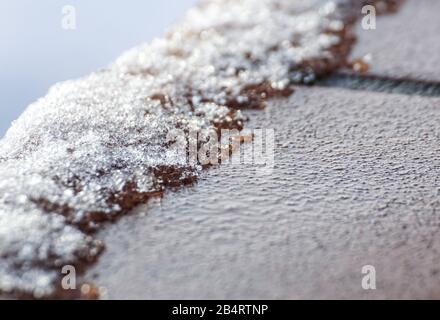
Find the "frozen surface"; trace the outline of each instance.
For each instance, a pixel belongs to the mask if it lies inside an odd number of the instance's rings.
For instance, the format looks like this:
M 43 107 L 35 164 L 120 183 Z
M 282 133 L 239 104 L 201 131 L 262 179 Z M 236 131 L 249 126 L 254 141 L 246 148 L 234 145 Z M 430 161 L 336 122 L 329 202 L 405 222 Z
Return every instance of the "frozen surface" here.
M 271 103 L 266 111 L 251 112 L 250 127 L 275 128 L 275 166 L 272 176 L 256 175 L 254 168 L 243 166 L 224 166 L 207 171 L 193 188 L 186 188 L 176 193 L 167 193 L 161 202 L 151 203 L 113 225 L 109 225 L 98 235 L 109 245 L 96 266 L 85 276 L 106 289 L 108 298 L 189 299 L 271 299 L 322 298 L 326 299 L 427 298 L 439 299 L 440 295 L 439 179 L 440 175 L 439 140 L 440 117 L 439 98 L 412 97 L 326 88 L 300 88 L 291 98 Z M 376 268 L 377 290 L 364 291 L 361 286 L 363 265 L 372 265 Z
M 437 15 L 440 10 L 440 0 L 406 0 L 397 14 L 377 18 L 377 30 L 362 30 L 360 23 L 356 30 L 359 40 L 353 51 L 352 57 L 357 58 L 369 55 L 371 60 L 371 66 L 370 73 L 387 77 L 402 78 L 427 81 L 440 82 L 440 20 Z
M 182 184 L 198 175 L 199 166 L 186 163 L 186 155 L 180 152 L 181 139 L 171 140 L 169 134 L 178 129 L 184 132 L 198 131 L 204 134 L 219 127 L 241 127 L 243 119 L 237 107 L 260 107 L 267 97 L 290 94 L 290 80 L 309 82 L 319 73 L 332 71 L 342 63 L 350 46 L 348 31 L 344 23 L 347 16 L 333 1 L 311 1 L 306 5 L 301 1 L 273 0 L 259 0 L 225 1 L 216 0 L 203 3 L 190 11 L 182 23 L 163 38 L 127 52 L 108 68 L 80 79 L 63 82 L 53 86 L 47 96 L 32 104 L 12 126 L 0 144 L 0 291 L 30 294 L 38 298 L 56 293 L 54 282 L 64 264 L 80 265 L 95 260 L 103 245 L 89 234 L 105 221 L 111 221 L 157 193 L 170 184 Z

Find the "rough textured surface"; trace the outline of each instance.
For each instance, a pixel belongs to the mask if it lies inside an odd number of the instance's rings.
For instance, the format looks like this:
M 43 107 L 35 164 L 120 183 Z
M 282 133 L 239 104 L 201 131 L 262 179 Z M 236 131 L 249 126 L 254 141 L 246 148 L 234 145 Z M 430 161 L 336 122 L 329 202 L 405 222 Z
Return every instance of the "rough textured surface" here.
M 410 0 L 405 2 L 399 12 L 392 16 L 378 17 L 376 30 L 362 30 L 360 22 L 355 31 L 360 37 L 352 55 L 355 59 L 371 53 L 371 68 L 369 73 L 383 76 L 440 82 L 440 43 L 439 39 L 440 21 L 438 14 L 440 10 L 440 0 Z
M 362 92 L 325 88 L 300 88 L 290 99 L 272 103 L 265 112 L 251 112 L 251 127 L 275 128 L 276 136 L 275 168 L 271 176 L 258 176 L 252 167 L 221 167 L 207 171 L 196 186 L 173 193 L 167 193 L 163 200 L 152 203 L 114 225 L 109 225 L 99 234 L 108 245 L 108 250 L 86 276 L 107 289 L 107 298 L 288 298 L 440 298 L 440 237 L 439 194 L 440 160 L 439 156 L 440 99 Z M 375 266 L 377 273 L 377 291 L 364 291 L 361 286 L 361 267 L 368 264 Z
M 315 0 L 309 2 L 282 0 L 209 0 L 190 10 L 185 19 L 165 37 L 127 52 L 108 68 L 81 79 L 68 81 L 53 86 L 47 95 L 31 105 L 12 126 L 0 144 L 0 292 L 39 298 L 57 295 L 57 281 L 62 265 L 72 264 L 81 269 L 99 255 L 103 245 L 91 234 L 104 222 L 113 220 L 168 188 L 183 185 L 194 180 L 203 163 L 188 163 L 185 142 L 194 140 L 188 132 L 199 132 L 199 143 L 207 142 L 209 133 L 220 128 L 242 128 L 243 120 L 239 108 L 262 108 L 266 99 L 277 96 L 289 96 L 292 92 L 291 83 L 311 82 L 319 75 L 332 72 L 344 64 L 352 44 L 351 25 L 358 15 L 360 1 L 350 0 L 333 1 Z

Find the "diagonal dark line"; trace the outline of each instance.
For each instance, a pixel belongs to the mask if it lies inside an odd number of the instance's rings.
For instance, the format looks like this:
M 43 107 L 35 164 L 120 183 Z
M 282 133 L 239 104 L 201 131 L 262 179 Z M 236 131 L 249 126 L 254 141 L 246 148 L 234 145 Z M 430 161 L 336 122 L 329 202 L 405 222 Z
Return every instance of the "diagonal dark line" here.
M 337 73 L 339 74 L 334 74 L 321 79 L 316 82 L 316 86 L 335 87 L 357 90 L 378 92 L 395 93 L 409 95 L 415 95 L 432 97 L 436 97 L 440 96 L 440 82 L 432 82 L 420 80 L 417 80 L 406 78 L 399 79 L 382 76 L 372 75 L 363 75 L 347 74 Z

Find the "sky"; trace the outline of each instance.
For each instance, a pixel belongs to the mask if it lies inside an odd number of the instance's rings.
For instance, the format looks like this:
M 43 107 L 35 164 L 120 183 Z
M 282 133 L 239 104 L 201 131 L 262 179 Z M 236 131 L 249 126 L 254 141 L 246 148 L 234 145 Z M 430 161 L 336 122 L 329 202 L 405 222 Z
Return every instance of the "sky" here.
M 81 77 L 106 66 L 126 50 L 144 42 L 148 42 L 156 37 L 161 36 L 170 25 L 184 15 L 185 11 L 198 0 L 126 0 L 122 1 L 86 0 L 40 0 L 19 0 L 9 1 L 1 0 L 0 8 L 0 137 L 4 136 L 12 121 L 16 119 L 30 103 L 45 95 L 50 86 L 59 81 Z

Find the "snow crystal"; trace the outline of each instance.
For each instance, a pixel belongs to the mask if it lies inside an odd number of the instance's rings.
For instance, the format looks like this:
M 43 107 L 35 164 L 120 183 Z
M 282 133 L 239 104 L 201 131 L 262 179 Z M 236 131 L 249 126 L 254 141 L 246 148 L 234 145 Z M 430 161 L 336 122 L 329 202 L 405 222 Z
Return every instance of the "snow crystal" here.
M 164 187 L 189 181 L 198 174 L 199 167 L 187 164 L 185 156 L 169 147 L 168 133 L 178 128 L 184 131 L 209 131 L 221 120 L 240 127 L 244 118 L 234 108 L 262 106 L 264 99 L 279 94 L 288 95 L 292 82 L 312 81 L 317 73 L 330 71 L 338 66 L 346 53 L 340 46 L 346 39 L 344 16 L 338 13 L 338 1 L 268 0 L 212 0 L 203 2 L 188 13 L 185 19 L 162 38 L 128 51 L 108 68 L 80 79 L 56 84 L 45 97 L 32 104 L 12 126 L 0 145 L 0 291 L 31 294 L 38 298 L 54 294 L 62 265 L 92 261 L 100 253 L 101 243 L 91 236 L 101 222 L 109 221 L 160 191 Z

